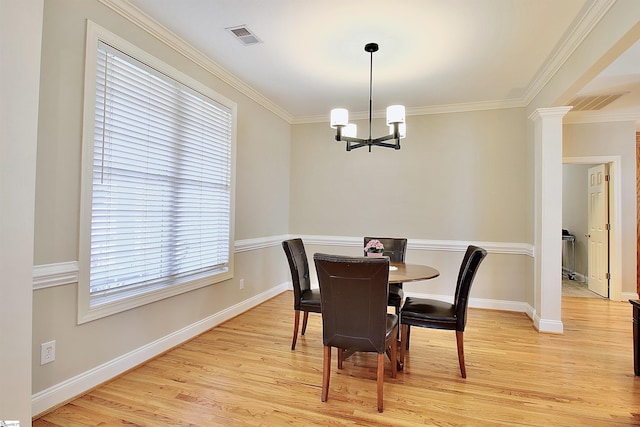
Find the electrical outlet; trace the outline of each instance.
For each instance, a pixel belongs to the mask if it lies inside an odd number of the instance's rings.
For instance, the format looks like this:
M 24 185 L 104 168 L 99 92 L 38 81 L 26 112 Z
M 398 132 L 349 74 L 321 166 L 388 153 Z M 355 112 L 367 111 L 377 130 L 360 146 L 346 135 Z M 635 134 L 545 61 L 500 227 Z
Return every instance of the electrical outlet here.
M 56 340 L 44 343 L 41 344 L 41 365 L 43 365 L 55 361 L 55 352 Z
M 240 289 L 244 289 L 244 279 L 240 279 L 239 282 L 239 287 Z

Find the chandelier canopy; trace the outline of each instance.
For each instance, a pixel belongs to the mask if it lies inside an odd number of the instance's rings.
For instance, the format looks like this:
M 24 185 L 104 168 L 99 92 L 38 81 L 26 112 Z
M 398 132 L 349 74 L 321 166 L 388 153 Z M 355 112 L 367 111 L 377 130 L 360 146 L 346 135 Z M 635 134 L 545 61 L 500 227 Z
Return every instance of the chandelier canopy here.
M 389 127 L 390 134 L 378 138 L 372 139 L 371 135 L 372 117 L 372 83 L 373 53 L 379 50 L 378 44 L 374 43 L 369 43 L 365 45 L 364 50 L 370 53 L 370 74 L 369 97 L 369 137 L 365 139 L 357 137 L 357 127 L 354 123 L 349 123 L 349 114 L 347 109 L 341 108 L 332 109 L 330 117 L 330 127 L 336 129 L 335 141 L 342 141 L 346 142 L 346 150 L 350 151 L 357 148 L 368 146 L 370 153 L 372 146 L 377 146 L 391 148 L 398 150 L 400 149 L 400 140 L 406 137 L 405 107 L 401 105 L 394 105 L 387 107 L 386 114 L 386 122 Z M 386 142 L 384 141 L 395 140 L 395 143 Z

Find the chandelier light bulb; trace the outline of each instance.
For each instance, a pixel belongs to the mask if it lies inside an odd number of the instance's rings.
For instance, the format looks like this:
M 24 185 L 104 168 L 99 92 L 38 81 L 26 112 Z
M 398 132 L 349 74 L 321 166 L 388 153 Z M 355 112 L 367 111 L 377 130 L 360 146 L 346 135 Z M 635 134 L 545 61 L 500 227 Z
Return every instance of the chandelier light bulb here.
M 353 123 L 348 123 L 345 127 L 342 132 L 342 135 L 347 137 L 351 137 L 355 138 L 357 135 L 357 125 Z
M 388 107 L 386 111 L 387 111 L 386 115 L 387 125 L 395 123 L 405 123 L 405 107 L 402 105 L 393 105 Z
M 348 122 L 348 110 L 343 108 L 336 108 L 331 110 L 330 121 L 330 127 L 334 129 L 339 126 L 347 126 Z

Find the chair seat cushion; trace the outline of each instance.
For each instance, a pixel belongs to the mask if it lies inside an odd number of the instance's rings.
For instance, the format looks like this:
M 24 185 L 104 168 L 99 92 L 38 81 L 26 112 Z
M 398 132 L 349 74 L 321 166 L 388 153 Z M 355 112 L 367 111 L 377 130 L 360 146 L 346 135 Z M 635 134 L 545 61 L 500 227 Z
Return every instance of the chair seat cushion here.
M 455 307 L 453 304 L 437 300 L 411 297 L 407 297 L 400 313 L 402 324 L 443 329 L 456 329 Z
M 300 310 L 321 313 L 321 295 L 319 289 L 315 288 L 303 290 L 300 301 Z
M 386 321 L 386 330 L 385 341 L 387 341 L 391 338 L 393 330 L 397 327 L 398 323 L 398 318 L 399 317 L 394 314 L 387 314 Z

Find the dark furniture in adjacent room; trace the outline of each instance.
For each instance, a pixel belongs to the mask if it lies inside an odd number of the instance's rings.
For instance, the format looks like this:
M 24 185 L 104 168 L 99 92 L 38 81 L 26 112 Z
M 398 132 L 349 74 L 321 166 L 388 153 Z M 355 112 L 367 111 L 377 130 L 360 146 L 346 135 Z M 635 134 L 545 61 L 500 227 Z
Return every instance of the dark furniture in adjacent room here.
M 633 307 L 633 340 L 634 362 L 634 371 L 636 376 L 640 376 L 640 300 L 629 300 Z

